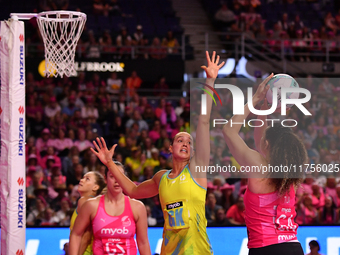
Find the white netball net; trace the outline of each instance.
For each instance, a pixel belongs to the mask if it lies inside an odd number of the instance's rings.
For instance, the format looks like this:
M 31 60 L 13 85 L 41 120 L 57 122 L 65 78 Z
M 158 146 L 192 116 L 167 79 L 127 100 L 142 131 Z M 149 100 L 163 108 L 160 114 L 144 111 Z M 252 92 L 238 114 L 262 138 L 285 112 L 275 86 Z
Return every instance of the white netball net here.
M 70 76 L 74 76 L 77 74 L 74 63 L 77 43 L 83 31 L 86 20 L 86 14 L 78 12 L 64 11 L 51 11 L 47 12 L 38 13 L 37 19 L 38 25 L 43 39 L 45 50 L 45 76 L 59 76 L 63 77 L 63 75 Z

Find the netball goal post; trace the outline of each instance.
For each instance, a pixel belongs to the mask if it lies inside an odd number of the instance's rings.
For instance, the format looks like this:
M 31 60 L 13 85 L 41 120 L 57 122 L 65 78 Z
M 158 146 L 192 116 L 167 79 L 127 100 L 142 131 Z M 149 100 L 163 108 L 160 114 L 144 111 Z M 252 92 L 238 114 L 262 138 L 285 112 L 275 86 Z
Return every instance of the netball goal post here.
M 26 182 L 25 143 L 26 139 L 25 132 L 25 39 L 24 22 L 18 20 L 37 18 L 39 29 L 43 39 L 45 50 L 45 76 L 72 76 L 76 75 L 74 64 L 76 46 L 85 25 L 86 17 L 85 13 L 66 11 L 53 11 L 29 14 L 11 13 L 11 18 L 0 23 L 0 94 L 0 138 L 1 142 L 0 153 L 0 175 L 1 209 L 0 213 L 1 229 L 1 255 L 25 255 L 26 205 Z

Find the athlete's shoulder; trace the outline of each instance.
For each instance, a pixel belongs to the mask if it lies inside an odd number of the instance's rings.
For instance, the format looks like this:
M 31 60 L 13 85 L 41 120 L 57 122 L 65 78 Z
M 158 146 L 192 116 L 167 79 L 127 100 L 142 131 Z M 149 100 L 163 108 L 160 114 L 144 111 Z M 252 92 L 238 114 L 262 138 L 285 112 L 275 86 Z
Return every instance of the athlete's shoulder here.
M 158 185 L 163 175 L 169 171 L 170 170 L 162 170 L 158 171 L 153 177 L 153 179 Z
M 89 198 L 87 198 L 83 196 L 84 197 L 82 197 L 78 200 L 77 205 L 78 211 L 82 206 L 88 199 Z
M 129 198 L 130 204 L 133 210 L 134 209 L 140 210 L 141 209 L 145 209 L 145 205 L 144 204 L 142 201 L 131 198 Z
M 147 217 L 146 208 L 143 202 L 140 201 L 135 199 L 129 198 L 130 199 L 130 203 L 131 209 L 133 213 L 135 222 L 136 222 L 140 219 L 145 220 L 146 222 Z
M 171 171 L 169 170 L 161 170 L 157 172 L 154 176 L 154 177 L 158 176 L 157 177 L 161 178 L 165 173 Z
M 86 205 L 86 210 L 87 209 L 94 208 L 97 208 L 99 204 L 100 199 L 102 196 L 103 195 L 99 195 L 99 196 L 92 198 L 87 199 L 84 203 L 82 207 L 84 207 L 84 209 Z

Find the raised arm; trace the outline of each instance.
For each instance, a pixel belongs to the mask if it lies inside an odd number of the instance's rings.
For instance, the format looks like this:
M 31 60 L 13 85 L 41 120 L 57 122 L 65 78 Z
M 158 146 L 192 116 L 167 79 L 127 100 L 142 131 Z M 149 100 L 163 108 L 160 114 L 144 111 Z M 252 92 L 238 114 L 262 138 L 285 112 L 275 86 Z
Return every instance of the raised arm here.
M 206 91 L 211 90 L 205 86 L 206 104 L 206 115 L 199 115 L 197 128 L 196 131 L 196 136 L 195 153 L 193 158 L 190 164 L 193 171 L 196 166 L 205 166 L 209 165 L 210 153 L 210 136 L 209 131 L 210 121 L 210 117 L 212 105 L 212 99 Z M 211 60 L 208 51 L 206 51 L 207 66 L 202 66 L 206 73 L 207 78 L 206 80 L 206 84 L 213 88 L 215 80 L 218 74 L 219 69 L 224 65 L 224 60 L 220 65 L 219 63 L 220 58 L 218 55 L 216 58 L 216 53 L 214 50 Z M 201 186 L 205 187 L 207 186 L 206 173 L 198 172 L 195 177 L 195 179 Z
M 260 153 L 256 152 L 256 151 L 249 148 L 239 134 L 240 129 L 245 121 L 250 112 L 249 108 L 247 103 L 244 108 L 244 115 L 234 115 L 229 121 L 223 128 L 223 134 L 230 151 L 235 158 L 238 163 L 242 166 L 246 166 L 257 165 L 262 161 Z M 260 84 L 257 90 L 252 99 L 253 106 L 257 105 L 260 101 L 264 99 L 269 88 L 267 85 L 268 81 L 272 78 L 273 74 L 271 74 Z
M 114 154 L 114 151 L 117 145 L 118 144 L 114 145 L 109 151 L 106 145 L 104 138 L 97 138 L 93 143 L 96 149 L 96 150 L 91 148 L 92 152 L 100 159 L 102 163 L 106 165 L 124 191 L 124 193 L 133 198 L 139 199 L 152 197 L 158 194 L 158 188 L 160 180 L 162 176 L 166 171 L 165 170 L 157 172 L 152 179 L 145 181 L 141 184 L 137 185 L 129 179 L 126 175 L 121 172 L 112 159 Z
M 260 115 L 256 118 L 262 120 L 264 124 L 260 127 L 255 127 L 254 130 L 254 139 L 256 148 L 259 153 L 264 156 L 263 152 L 261 150 L 261 138 L 263 135 L 267 127 L 266 115 Z M 268 100 L 264 99 L 264 102 L 261 108 L 261 110 L 265 110 L 269 108 L 268 107 L 267 101 Z

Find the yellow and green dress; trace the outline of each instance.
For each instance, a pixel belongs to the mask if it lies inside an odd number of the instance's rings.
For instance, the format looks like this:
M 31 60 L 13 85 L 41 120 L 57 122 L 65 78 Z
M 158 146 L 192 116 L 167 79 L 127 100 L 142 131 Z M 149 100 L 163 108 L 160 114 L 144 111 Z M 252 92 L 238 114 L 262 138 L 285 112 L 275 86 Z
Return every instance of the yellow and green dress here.
M 168 176 L 171 170 L 167 171 L 161 178 L 159 186 L 159 196 L 163 212 L 165 222 L 163 232 L 163 240 L 161 252 L 161 255 L 188 255 L 213 254 L 212 248 L 206 231 L 207 221 L 205 215 L 205 209 L 206 189 L 196 183 L 190 172 L 188 165 L 186 165 L 179 175 L 173 179 Z
M 73 213 L 70 221 L 70 231 L 72 231 L 75 221 L 78 215 L 77 210 L 77 208 L 76 208 Z M 91 255 L 93 254 L 92 249 L 92 244 L 93 240 L 90 242 L 92 243 L 88 245 L 83 255 Z

